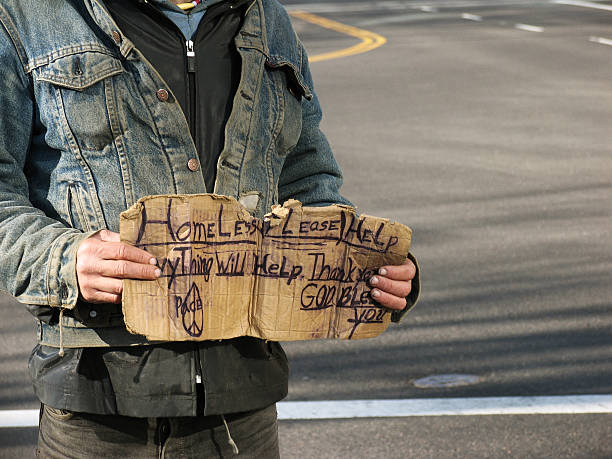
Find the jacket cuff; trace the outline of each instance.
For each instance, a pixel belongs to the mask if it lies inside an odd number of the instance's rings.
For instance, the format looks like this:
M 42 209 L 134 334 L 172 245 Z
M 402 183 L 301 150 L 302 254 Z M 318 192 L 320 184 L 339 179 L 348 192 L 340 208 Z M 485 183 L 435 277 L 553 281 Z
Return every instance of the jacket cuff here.
M 416 305 L 420 292 L 420 270 L 416 258 L 409 252 L 408 257 L 414 264 L 416 268 L 416 273 L 414 278 L 412 281 L 412 288 L 410 294 L 406 298 L 407 303 L 405 308 L 401 310 L 393 311 L 391 315 L 391 322 L 400 322 L 404 315 Z
M 55 240 L 51 248 L 47 265 L 46 275 L 47 304 L 51 306 L 72 309 L 76 306 L 79 295 L 79 289 L 76 271 L 76 256 L 78 248 L 81 242 L 97 232 L 95 231 L 85 233 L 79 232 L 67 232 Z

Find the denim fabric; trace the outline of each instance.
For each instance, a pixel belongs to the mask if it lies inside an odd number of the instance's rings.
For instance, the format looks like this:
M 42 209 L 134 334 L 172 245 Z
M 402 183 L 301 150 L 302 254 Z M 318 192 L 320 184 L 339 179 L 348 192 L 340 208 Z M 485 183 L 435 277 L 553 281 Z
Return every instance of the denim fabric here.
M 143 195 L 175 193 L 201 193 L 206 189 L 201 170 L 191 171 L 186 164 L 198 158 L 184 115 L 171 92 L 166 100 L 158 91 L 168 86 L 130 41 L 125 38 L 99 0 L 4 0 L 0 5 L 0 170 L 0 287 L 27 304 L 73 308 L 79 298 L 74 259 L 80 241 L 103 228 L 119 231 L 119 214 Z M 274 204 L 294 197 L 309 206 L 348 202 L 340 196 L 341 173 L 319 125 L 321 114 L 303 46 L 296 37 L 286 12 L 275 0 L 253 0 L 235 42 L 242 59 L 242 77 L 226 128 L 225 145 L 217 165 L 216 193 L 231 196 L 249 205 L 252 213 L 259 218 Z
M 228 431 L 239 450 L 239 457 L 258 459 L 279 459 L 277 419 L 275 405 L 257 411 L 226 416 L 227 431 L 220 416 L 164 418 L 133 418 L 122 416 L 103 416 L 59 410 L 43 405 L 41 409 L 37 456 L 43 458 L 116 458 L 120 457 L 135 458 L 224 458 L 236 456 L 229 443 Z

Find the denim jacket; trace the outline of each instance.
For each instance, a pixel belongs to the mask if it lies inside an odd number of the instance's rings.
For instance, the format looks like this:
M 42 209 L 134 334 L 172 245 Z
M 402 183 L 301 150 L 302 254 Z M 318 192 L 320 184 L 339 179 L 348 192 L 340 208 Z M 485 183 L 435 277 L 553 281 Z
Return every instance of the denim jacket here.
M 101 229 L 119 230 L 119 214 L 142 196 L 172 193 L 188 194 L 206 192 L 197 153 L 184 115 L 164 80 L 117 27 L 100 0 L 2 0 L 0 10 L 0 287 L 24 303 L 73 309 L 79 296 L 74 262 L 79 242 Z M 235 197 L 259 218 L 274 204 L 293 197 L 308 206 L 347 202 L 338 192 L 343 178 L 324 135 L 319 130 L 321 113 L 303 46 L 295 36 L 286 11 L 274 0 L 254 0 L 234 41 L 242 60 L 242 75 L 225 132 L 225 144 L 218 161 L 215 193 Z

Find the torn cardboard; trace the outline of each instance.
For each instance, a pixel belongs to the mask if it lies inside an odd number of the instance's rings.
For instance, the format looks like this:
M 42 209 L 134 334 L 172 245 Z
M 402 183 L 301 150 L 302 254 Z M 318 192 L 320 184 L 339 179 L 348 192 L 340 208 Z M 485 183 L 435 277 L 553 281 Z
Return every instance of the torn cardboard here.
M 271 340 L 301 340 L 321 338 L 359 339 L 377 336 L 389 326 L 391 311 L 376 304 L 369 295 L 368 279 L 383 265 L 403 263 L 410 249 L 411 230 L 406 226 L 380 218 L 356 214 L 353 208 L 336 205 L 325 207 L 304 207 L 294 199 L 274 208 L 263 220 L 252 217 L 234 198 L 216 195 L 197 195 L 167 195 L 144 197 L 120 216 L 121 240 L 143 249 L 155 256 L 163 275 L 155 281 L 124 280 L 123 311 L 128 330 L 152 340 L 213 340 L 250 336 Z

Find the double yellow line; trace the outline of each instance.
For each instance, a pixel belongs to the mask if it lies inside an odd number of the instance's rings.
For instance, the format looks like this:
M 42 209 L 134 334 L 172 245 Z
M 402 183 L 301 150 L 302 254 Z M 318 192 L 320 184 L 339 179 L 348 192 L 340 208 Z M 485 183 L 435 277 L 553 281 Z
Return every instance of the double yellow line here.
M 339 58 L 367 52 L 379 47 L 386 43 L 386 38 L 378 34 L 366 30 L 351 26 L 316 15 L 302 11 L 292 11 L 290 14 L 294 17 L 310 23 L 354 37 L 359 38 L 361 42 L 353 46 L 339 50 L 320 54 L 309 57 L 310 63 Z

